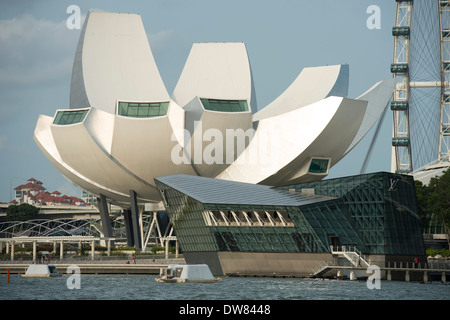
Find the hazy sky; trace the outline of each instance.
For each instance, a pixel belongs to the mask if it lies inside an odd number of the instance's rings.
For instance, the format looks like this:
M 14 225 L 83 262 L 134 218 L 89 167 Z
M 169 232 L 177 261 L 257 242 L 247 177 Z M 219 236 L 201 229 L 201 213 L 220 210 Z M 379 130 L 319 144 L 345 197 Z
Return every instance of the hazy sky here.
M 391 33 L 395 20 L 395 0 L 323 0 L 319 1 L 305 0 L 157 0 L 135 1 L 70 1 L 0 0 L 0 201 L 9 202 L 11 194 L 11 188 L 23 183 L 31 177 L 41 180 L 49 191 L 57 190 L 70 195 L 80 196 L 81 192 L 60 174 L 40 151 L 33 139 L 33 134 L 39 114 L 53 116 L 57 108 L 68 108 L 72 65 L 80 30 L 67 28 L 66 22 L 70 15 L 66 12 L 69 5 L 79 5 L 83 18 L 89 10 L 136 13 L 141 15 L 154 57 L 169 93 L 173 91 L 193 43 L 198 42 L 245 42 L 254 78 L 258 108 L 263 108 L 284 91 L 305 67 L 348 63 L 350 67 L 349 97 L 355 98 L 379 81 L 393 76 L 389 70 L 393 55 L 393 38 Z M 390 171 L 392 123 L 392 114 L 389 109 L 366 172 Z M 373 134 L 371 133 L 344 159 L 331 170 L 330 177 L 358 174 Z M 366 10 L 373 4 L 380 8 L 380 29 L 369 29 L 366 22 L 373 15 Z

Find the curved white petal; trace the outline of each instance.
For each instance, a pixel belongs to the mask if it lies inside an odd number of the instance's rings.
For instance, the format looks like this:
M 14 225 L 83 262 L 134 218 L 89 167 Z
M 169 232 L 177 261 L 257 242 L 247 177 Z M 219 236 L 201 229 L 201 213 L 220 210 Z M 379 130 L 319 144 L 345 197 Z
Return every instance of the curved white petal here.
M 354 139 L 349 147 L 343 156 L 344 156 L 354 148 L 373 126 L 380 117 L 390 100 L 397 81 L 395 78 L 389 78 L 384 80 L 377 83 L 364 93 L 355 99 L 368 101 L 367 110 L 360 128 Z
M 307 179 L 309 175 L 304 169 L 312 157 L 330 159 L 330 166 L 335 163 L 334 159 L 340 157 L 348 147 L 357 131 L 364 115 L 367 102 L 337 97 L 330 97 L 299 109 L 261 120 L 255 135 L 245 152 L 240 155 L 236 161 L 216 178 L 244 182 L 277 185 L 293 180 Z
M 195 43 L 193 45 L 178 82 L 172 94 L 173 99 L 183 108 L 196 97 L 204 98 L 230 100 L 245 100 L 249 101 L 249 105 L 253 108 L 255 101 L 252 101 L 253 96 L 251 71 L 246 48 L 244 43 Z
M 70 99 L 70 108 L 94 107 L 113 114 L 115 113 L 116 100 L 121 99 L 128 101 L 169 101 L 169 96 L 161 78 L 152 54 L 140 15 L 132 14 L 101 12 L 89 12 L 81 33 L 73 66 Z
M 129 202 L 129 195 L 119 192 L 108 187 L 101 185 L 97 182 L 91 180 L 72 168 L 66 163 L 62 159 L 56 146 L 53 137 L 50 126 L 53 124 L 53 117 L 41 115 L 40 114 L 34 134 L 34 140 L 43 153 L 56 168 L 68 179 L 81 188 L 94 194 L 98 194 L 102 193 L 112 200 L 122 202 Z
M 178 173 L 191 174 L 196 174 L 188 160 L 184 163 L 177 163 L 176 159 L 172 159 L 172 151 L 179 147 L 183 146 L 184 112 L 175 102 L 171 101 L 169 106 L 168 115 L 159 117 L 139 118 L 116 116 L 113 132 L 114 136 L 112 143 L 111 155 L 114 159 L 135 176 L 140 178 L 153 186 L 155 186 L 154 177 Z M 177 139 L 176 132 L 181 134 Z
M 282 114 L 311 104 L 331 96 L 346 97 L 348 93 L 349 73 L 349 68 L 347 64 L 339 65 L 327 66 L 304 68 L 299 75 L 294 81 L 281 95 L 268 105 L 253 115 L 253 120 L 257 121 Z

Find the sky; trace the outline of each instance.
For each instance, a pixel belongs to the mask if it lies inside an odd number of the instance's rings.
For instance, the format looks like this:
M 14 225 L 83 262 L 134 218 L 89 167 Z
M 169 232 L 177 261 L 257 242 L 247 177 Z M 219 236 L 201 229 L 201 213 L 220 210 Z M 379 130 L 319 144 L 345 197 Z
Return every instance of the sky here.
M 247 48 L 255 86 L 258 108 L 262 109 L 281 94 L 295 79 L 304 67 L 308 67 L 348 63 L 350 68 L 349 98 L 355 98 L 381 80 L 392 77 L 390 67 L 393 57 L 393 38 L 391 32 L 395 22 L 396 2 L 391 0 L 226 0 L 145 0 L 115 1 L 87 0 L 83 1 L 47 0 L 0 0 L 0 202 L 9 202 L 13 196 L 12 189 L 32 177 L 43 182 L 49 192 L 56 190 L 69 195 L 80 196 L 82 191 L 61 175 L 39 149 L 32 138 L 39 114 L 53 116 L 57 109 L 68 108 L 72 66 L 80 30 L 67 28 L 67 22 L 73 12 L 66 13 L 70 5 L 78 5 L 83 19 L 89 10 L 134 13 L 141 15 L 155 60 L 169 94 L 174 89 L 193 43 L 200 42 L 244 42 Z M 392 114 L 389 109 L 382 121 L 381 130 L 374 146 L 366 172 L 391 171 Z M 331 169 L 329 178 L 359 174 L 373 136 L 374 127 L 357 147 Z M 374 5 L 379 6 L 379 15 L 370 9 Z M 368 20 L 370 26 L 379 21 L 377 28 L 368 28 Z

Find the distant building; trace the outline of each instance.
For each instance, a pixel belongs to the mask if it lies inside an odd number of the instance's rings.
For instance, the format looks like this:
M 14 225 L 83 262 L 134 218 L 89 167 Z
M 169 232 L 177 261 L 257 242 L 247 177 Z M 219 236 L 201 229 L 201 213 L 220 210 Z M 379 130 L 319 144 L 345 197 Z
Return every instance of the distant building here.
M 82 199 L 86 204 L 93 205 L 97 205 L 97 196 L 92 194 L 87 191 L 83 190 L 82 193 Z
M 28 179 L 26 184 L 20 185 L 14 188 L 15 194 L 15 198 L 9 204 L 18 204 L 27 203 L 33 205 L 37 205 L 41 206 L 44 205 L 48 206 L 61 205 L 69 205 L 78 206 L 86 204 L 84 200 L 73 196 L 63 195 L 58 191 L 48 192 L 46 188 L 44 187 L 42 182 L 37 180 L 33 178 Z

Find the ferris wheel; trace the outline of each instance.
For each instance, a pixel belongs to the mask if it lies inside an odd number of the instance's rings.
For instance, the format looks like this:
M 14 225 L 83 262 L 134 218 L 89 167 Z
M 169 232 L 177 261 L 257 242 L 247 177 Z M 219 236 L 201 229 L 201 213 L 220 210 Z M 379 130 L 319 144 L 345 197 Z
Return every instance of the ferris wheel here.
M 450 1 L 438 0 L 396 0 L 397 4 L 396 20 L 392 32 L 394 39 L 394 55 L 390 70 L 398 80 L 391 104 L 393 115 L 392 162 L 392 171 L 406 174 L 437 163 L 449 164 L 450 145 Z

